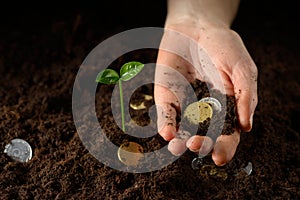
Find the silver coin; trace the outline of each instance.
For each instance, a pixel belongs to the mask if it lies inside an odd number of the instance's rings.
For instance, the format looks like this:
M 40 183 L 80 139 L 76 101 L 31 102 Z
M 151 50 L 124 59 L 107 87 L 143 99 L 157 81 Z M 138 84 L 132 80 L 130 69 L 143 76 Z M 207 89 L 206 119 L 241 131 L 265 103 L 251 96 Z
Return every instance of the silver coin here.
M 192 168 L 192 169 L 196 170 L 200 169 L 203 164 L 203 159 L 199 157 L 197 157 L 193 159 L 191 164 Z
M 252 172 L 253 169 L 252 164 L 250 161 L 247 166 L 244 168 L 243 169 L 244 172 L 249 176 Z
M 10 143 L 5 146 L 4 153 L 5 153 L 13 159 L 13 160 L 21 162 L 25 162 L 29 161 L 32 157 L 32 151 L 31 147 L 27 141 L 20 139 L 16 138 L 18 139 L 13 139 Z
M 220 101 L 215 98 L 211 97 L 204 97 L 206 98 L 202 98 L 202 99 L 198 101 L 201 102 L 205 102 L 211 104 L 211 105 L 213 109 L 214 110 L 218 112 L 220 112 L 222 110 L 222 106 L 220 102 Z

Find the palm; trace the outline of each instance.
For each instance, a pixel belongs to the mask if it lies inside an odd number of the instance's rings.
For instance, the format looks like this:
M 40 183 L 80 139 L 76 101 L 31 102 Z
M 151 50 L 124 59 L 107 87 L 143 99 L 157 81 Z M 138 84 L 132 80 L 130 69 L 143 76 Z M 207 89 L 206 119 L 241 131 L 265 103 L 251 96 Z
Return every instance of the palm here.
M 256 77 L 256 68 L 243 43 L 239 36 L 234 32 L 228 29 L 202 28 L 184 24 L 178 24 L 167 27 L 180 33 L 180 34 L 170 31 L 166 31 L 161 42 L 161 49 L 158 54 L 156 74 L 156 82 L 178 82 L 178 78 L 169 76 L 170 73 L 165 73 L 165 69 L 159 65 L 168 66 L 183 75 L 186 80 L 190 82 L 197 78 L 203 81 L 212 83 L 215 88 L 229 95 L 236 94 L 236 98 L 241 102 L 237 104 L 241 127 L 247 130 L 249 125 L 243 121 L 249 113 L 249 110 L 254 109 L 256 105 L 256 101 L 249 106 L 249 97 L 256 99 L 256 83 L 253 89 L 255 93 L 254 96 L 246 93 L 240 97 L 240 91 L 249 92 L 253 79 L 239 80 L 245 78 L 245 76 Z M 183 92 L 174 93 L 172 88 L 155 85 L 155 99 L 157 104 L 161 106 L 162 112 L 158 112 L 158 125 L 160 134 L 167 140 L 170 140 L 176 136 L 177 130 L 175 117 L 180 108 L 180 100 L 184 94 Z M 223 163 L 232 158 L 239 142 L 239 134 L 236 130 L 232 136 L 220 136 L 214 148 L 216 163 Z M 180 154 L 185 148 L 185 142 L 179 140 L 175 138 L 169 145 L 169 150 L 175 154 Z M 195 136 L 188 140 L 188 147 L 193 151 L 198 151 L 204 139 L 199 136 Z M 196 44 L 200 45 L 206 53 L 199 53 L 199 48 Z M 204 68 L 203 61 L 209 65 Z M 223 152 L 223 159 L 218 159 Z M 188 37 L 179 36 L 182 34 Z M 215 67 L 210 64 L 212 62 Z

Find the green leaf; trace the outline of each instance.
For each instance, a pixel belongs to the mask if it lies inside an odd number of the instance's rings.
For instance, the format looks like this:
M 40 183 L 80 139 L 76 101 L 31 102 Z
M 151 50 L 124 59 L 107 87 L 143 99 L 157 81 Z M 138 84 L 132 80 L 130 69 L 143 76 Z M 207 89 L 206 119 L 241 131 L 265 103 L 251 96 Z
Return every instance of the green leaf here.
M 115 71 L 111 69 L 106 69 L 104 70 L 103 70 L 97 75 L 96 82 L 98 82 L 106 84 L 113 84 L 117 83 L 120 78 L 119 77 L 118 73 Z
M 120 76 L 122 81 L 127 81 L 133 78 L 134 77 L 143 69 L 144 66 L 145 65 L 139 62 L 133 61 L 131 62 L 126 63 L 121 67 L 120 72 Z

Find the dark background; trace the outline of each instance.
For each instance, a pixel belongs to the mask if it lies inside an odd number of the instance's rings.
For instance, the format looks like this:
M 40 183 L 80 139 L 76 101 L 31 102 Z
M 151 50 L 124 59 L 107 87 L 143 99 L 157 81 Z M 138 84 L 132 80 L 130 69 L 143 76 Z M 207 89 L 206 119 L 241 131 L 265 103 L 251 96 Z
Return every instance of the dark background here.
M 147 26 L 163 27 L 166 14 L 166 1 L 162 0 L 158 1 L 144 1 L 133 0 L 129 1 L 98 1 L 82 2 L 78 1 L 74 2 L 41 1 L 34 3 L 12 1 L 0 6 L 0 55 L 7 58 L 3 61 L 6 69 L 2 68 L 0 72 L 4 72 L 12 68 L 18 68 L 22 63 L 27 62 L 43 65 L 66 54 L 69 55 L 76 45 L 81 45 L 81 49 L 86 55 L 98 44 L 106 38 L 122 31 L 133 28 Z M 284 45 L 293 50 L 298 51 L 300 42 L 299 36 L 300 32 L 299 24 L 300 24 L 298 7 L 294 1 L 253 0 L 249 1 L 242 0 L 240 6 L 237 17 L 233 24 L 232 28 L 238 32 L 242 38 L 254 38 L 258 35 L 263 36 L 266 42 L 274 42 Z M 30 61 L 30 54 L 34 52 L 38 53 L 39 60 Z M 37 44 L 39 40 L 45 41 L 44 44 Z M 77 29 L 73 31 L 77 20 Z M 248 41 L 244 40 L 245 43 L 248 48 Z M 249 49 L 250 55 L 255 53 Z M 18 49 L 12 48 L 10 48 L 18 45 Z
M 1 39 L 15 38 L 18 33 L 24 37 L 33 34 L 39 34 L 40 31 L 49 30 L 52 22 L 58 20 L 70 21 L 75 19 L 77 15 L 82 15 L 82 29 L 89 28 L 96 30 L 103 34 L 103 29 L 114 29 L 122 27 L 121 29 L 126 29 L 145 26 L 163 26 L 166 13 L 166 0 L 154 1 L 143 1 L 131 0 L 129 1 L 111 1 L 69 2 L 41 1 L 36 3 L 10 2 L 1 5 L 0 20 L 1 27 L 0 29 Z M 295 1 L 278 1 L 266 0 L 262 1 L 256 0 L 248 1 L 242 0 L 239 9 L 238 15 L 233 25 L 234 29 L 239 31 L 243 36 L 246 29 L 248 34 L 255 34 L 256 31 L 263 32 L 271 37 L 277 37 L 278 40 L 298 44 L 299 26 L 299 11 Z M 280 37 L 286 32 L 290 33 L 291 37 L 285 38 Z

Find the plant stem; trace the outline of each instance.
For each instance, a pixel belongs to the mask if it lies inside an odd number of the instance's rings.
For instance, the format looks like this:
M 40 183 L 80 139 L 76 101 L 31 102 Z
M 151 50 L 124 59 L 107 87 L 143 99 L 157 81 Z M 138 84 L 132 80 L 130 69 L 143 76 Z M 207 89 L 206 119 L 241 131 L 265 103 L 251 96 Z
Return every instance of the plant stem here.
M 122 80 L 117 81 L 119 82 L 119 86 L 120 100 L 121 111 L 122 125 L 122 129 L 125 133 L 125 122 L 124 107 L 123 97 L 122 86 Z

